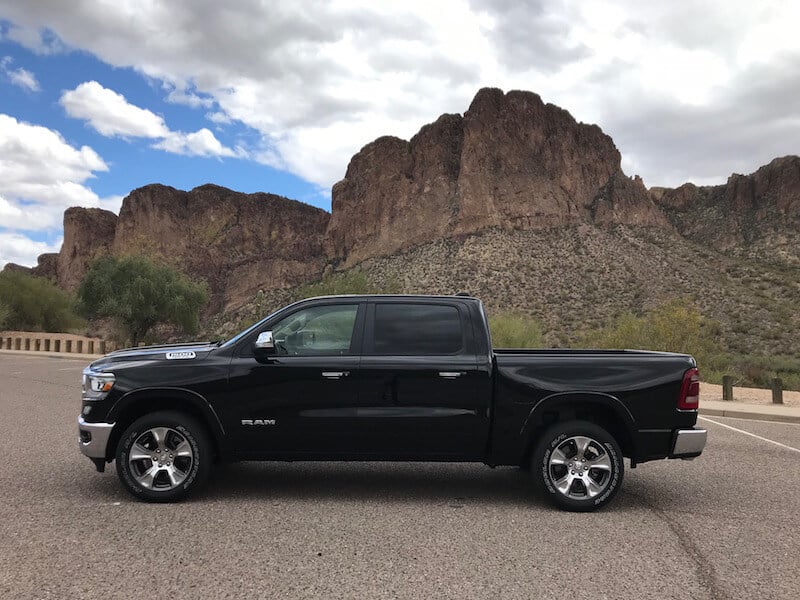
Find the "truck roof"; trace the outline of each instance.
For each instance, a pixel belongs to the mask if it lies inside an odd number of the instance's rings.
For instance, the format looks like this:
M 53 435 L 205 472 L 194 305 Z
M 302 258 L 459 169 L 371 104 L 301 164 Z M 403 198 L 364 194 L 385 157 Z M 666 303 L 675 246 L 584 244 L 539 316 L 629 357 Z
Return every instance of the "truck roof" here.
M 357 300 L 382 299 L 455 299 L 480 301 L 479 298 L 473 296 L 462 292 L 462 293 L 446 295 L 427 294 L 354 294 L 326 295 L 307 298 L 301 301 L 345 298 Z

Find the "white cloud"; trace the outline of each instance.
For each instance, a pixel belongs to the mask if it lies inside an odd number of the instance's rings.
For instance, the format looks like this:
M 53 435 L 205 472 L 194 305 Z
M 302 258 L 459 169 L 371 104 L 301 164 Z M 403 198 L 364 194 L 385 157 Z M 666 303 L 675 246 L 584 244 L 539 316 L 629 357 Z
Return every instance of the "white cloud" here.
M 44 55 L 48 55 L 61 53 L 67 50 L 62 41 L 50 31 L 38 28 L 26 27 L 21 27 L 13 24 L 4 35 L 9 40 L 16 42 L 37 54 Z
M 105 136 L 157 138 L 167 137 L 169 130 L 161 117 L 146 109 L 140 108 L 128 102 L 123 95 L 104 87 L 96 81 L 89 81 L 80 84 L 73 90 L 65 91 L 59 101 L 69 116 L 87 121 L 96 131 Z
M 178 154 L 209 157 L 239 157 L 241 153 L 225 147 L 206 127 L 192 133 L 187 133 L 170 130 L 161 116 L 130 103 L 123 95 L 104 87 L 95 80 L 79 84 L 74 90 L 65 91 L 60 98 L 60 103 L 71 117 L 84 120 L 101 135 L 112 137 L 161 139 L 152 147 Z
M 231 119 L 226 113 L 219 111 L 215 112 L 210 112 L 205 115 L 208 120 L 219 125 L 232 123 Z
M 51 244 L 39 241 L 35 241 L 21 234 L 8 232 L 0 231 L 0 270 L 4 267 L 6 263 L 14 263 L 29 267 L 37 265 L 37 258 L 40 254 L 47 253 L 58 252 L 61 246 L 63 239 L 59 238 L 55 243 Z
M 171 133 L 153 147 L 174 153 L 195 156 L 227 156 L 232 157 L 240 155 L 234 151 L 222 145 L 215 137 L 211 131 L 206 128 L 203 128 L 193 133 L 185 133 L 177 132 Z
M 214 102 L 212 98 L 207 97 L 203 97 L 189 90 L 174 87 L 168 84 L 164 87 L 169 90 L 168 94 L 165 99 L 169 103 L 180 104 L 188 106 L 192 108 L 211 108 Z
M 20 121 L 8 115 L 0 114 L 0 216 L 0 263 L 15 262 L 26 265 L 35 264 L 36 255 L 45 252 L 57 251 L 60 245 L 49 245 L 32 240 L 24 233 L 34 231 L 55 231 L 61 229 L 64 210 L 71 206 L 97 207 L 118 212 L 122 200 L 120 196 L 101 198 L 85 184 L 97 173 L 107 171 L 108 167 L 101 157 L 89 146 L 73 147 L 56 130 Z
M 629 165 L 635 165 L 648 184 L 676 184 L 688 179 L 724 181 L 734 162 L 745 171 L 800 143 L 800 128 L 795 124 L 774 135 L 777 124 L 798 122 L 798 104 L 783 101 L 800 80 L 800 38 L 795 32 L 800 6 L 791 0 L 706 0 L 702 2 L 650 3 L 633 0 L 539 0 L 528 2 L 473 0 L 409 0 L 403 3 L 378 3 L 362 0 L 287 2 L 276 0 L 242 0 L 226 4 L 178 0 L 167 3 L 66 3 L 59 0 L 8 3 L 3 12 L 14 25 L 8 36 L 42 52 L 59 47 L 49 30 L 70 46 L 86 49 L 113 66 L 132 67 L 167 86 L 169 99 L 207 110 L 213 99 L 212 123 L 236 120 L 261 132 L 264 147 L 255 154 L 264 162 L 277 165 L 325 187 L 342 176 L 351 154 L 379 135 L 409 136 L 443 112 L 463 112 L 477 89 L 487 85 L 537 91 L 547 101 L 566 107 L 580 120 L 598 123 L 615 138 Z M 188 134 L 159 138 L 158 144 L 189 152 Z M 682 140 L 675 135 L 687 121 L 694 127 Z M 210 149 L 197 134 L 194 147 Z M 750 90 L 754 76 L 763 84 L 759 90 Z M 669 163 L 665 168 L 665 148 L 670 147 Z
M 21 67 L 15 69 L 9 68 L 13 61 L 11 57 L 7 56 L 0 60 L 0 68 L 12 84 L 31 92 L 38 92 L 41 90 L 40 85 L 35 75 L 31 72 Z
M 42 230 L 60 227 L 63 209 L 70 206 L 107 207 L 106 203 L 84 184 L 97 172 L 108 171 L 107 165 L 93 149 L 87 146 L 76 148 L 67 143 L 59 133 L 48 128 L 23 122 L 4 114 L 0 114 L 0 174 L 0 227 L 22 230 Z

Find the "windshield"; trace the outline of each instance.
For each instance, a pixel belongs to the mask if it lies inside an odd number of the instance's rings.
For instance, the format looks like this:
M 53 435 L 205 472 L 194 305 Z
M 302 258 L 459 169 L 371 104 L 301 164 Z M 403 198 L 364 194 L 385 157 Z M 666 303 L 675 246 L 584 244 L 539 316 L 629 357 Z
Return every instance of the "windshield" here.
M 240 340 L 251 333 L 258 329 L 266 321 L 283 309 L 283 307 L 277 311 L 273 312 L 249 327 L 243 331 L 237 334 L 220 345 L 220 347 L 227 347 L 236 344 Z

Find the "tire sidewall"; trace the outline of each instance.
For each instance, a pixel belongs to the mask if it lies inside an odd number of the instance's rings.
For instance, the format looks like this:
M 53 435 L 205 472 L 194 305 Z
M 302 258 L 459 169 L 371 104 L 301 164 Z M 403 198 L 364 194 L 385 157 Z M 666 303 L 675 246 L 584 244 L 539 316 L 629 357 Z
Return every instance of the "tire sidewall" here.
M 580 512 L 595 510 L 604 506 L 615 496 L 621 486 L 624 474 L 624 465 L 621 450 L 617 442 L 607 431 L 596 424 L 584 421 L 571 421 L 556 424 L 545 431 L 532 456 L 532 471 L 540 489 L 548 500 L 559 508 Z M 555 488 L 549 473 L 549 460 L 553 452 L 564 440 L 577 435 L 591 437 L 601 444 L 608 455 L 612 466 L 610 483 L 601 494 L 594 498 L 579 500 L 566 497 Z
M 210 456 L 208 441 L 202 426 L 192 418 L 177 413 L 162 412 L 144 416 L 137 420 L 123 432 L 117 447 L 116 462 L 118 476 L 128 491 L 135 497 L 142 500 L 154 502 L 167 502 L 176 500 L 192 492 L 204 482 L 208 473 Z M 131 472 L 128 460 L 131 447 L 142 433 L 154 427 L 168 427 L 179 432 L 191 446 L 194 455 L 191 469 L 185 480 L 174 489 L 163 491 L 150 490 L 141 486 Z

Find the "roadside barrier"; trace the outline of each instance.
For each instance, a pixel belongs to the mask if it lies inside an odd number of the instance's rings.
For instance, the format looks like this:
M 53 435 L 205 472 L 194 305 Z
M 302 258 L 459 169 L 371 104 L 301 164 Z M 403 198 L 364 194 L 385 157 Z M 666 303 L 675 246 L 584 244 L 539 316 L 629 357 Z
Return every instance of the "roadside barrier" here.
M 772 404 L 783 404 L 783 381 L 779 378 L 774 378 L 771 380 Z M 722 378 L 723 396 L 723 401 L 733 401 L 733 377 L 729 375 L 724 375 Z
M 0 335 L 0 349 L 11 350 L 34 351 L 61 353 L 92 354 L 105 354 L 115 349 L 114 343 L 102 339 L 71 334 L 38 332 L 1 331 Z

